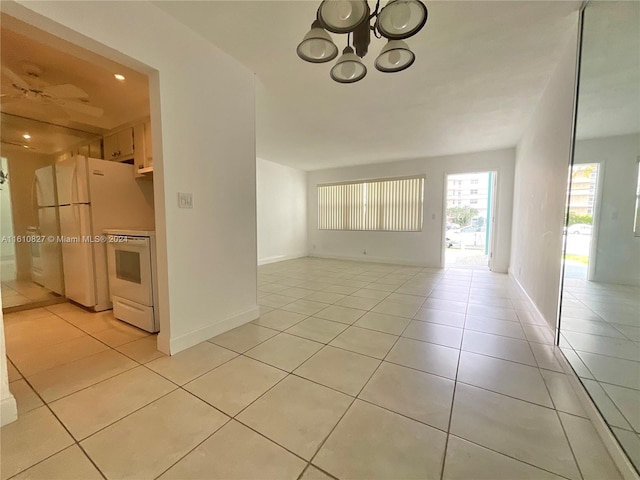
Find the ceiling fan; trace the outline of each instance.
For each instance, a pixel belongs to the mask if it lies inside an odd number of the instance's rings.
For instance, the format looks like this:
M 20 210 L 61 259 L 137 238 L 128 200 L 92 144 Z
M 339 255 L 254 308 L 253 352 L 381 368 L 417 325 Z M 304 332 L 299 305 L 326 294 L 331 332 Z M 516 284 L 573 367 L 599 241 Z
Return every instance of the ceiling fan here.
M 66 114 L 77 113 L 100 118 L 104 113 L 103 109 L 86 104 L 89 98 L 87 92 L 72 84 L 49 85 L 40 78 L 42 71 L 37 65 L 25 64 L 24 69 L 27 77 L 21 76 L 3 65 L 1 69 L 3 75 L 9 79 L 15 92 L 1 94 L 0 98 L 2 102 L 22 99 L 60 107 Z

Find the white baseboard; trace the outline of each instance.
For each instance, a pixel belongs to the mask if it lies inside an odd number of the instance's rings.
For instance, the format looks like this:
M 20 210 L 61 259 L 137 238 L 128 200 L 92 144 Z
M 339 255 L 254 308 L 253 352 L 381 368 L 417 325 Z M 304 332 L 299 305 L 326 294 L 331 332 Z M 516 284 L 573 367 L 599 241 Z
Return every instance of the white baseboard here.
M 9 391 L 8 395 L 1 400 L 0 405 L 0 426 L 4 426 L 17 420 L 17 406 L 15 398 Z
M 519 289 L 520 291 L 525 297 L 528 302 L 533 308 L 532 313 L 536 316 L 538 320 L 544 321 L 544 323 L 552 329 L 553 333 L 555 333 L 557 319 L 552 326 L 550 323 L 544 316 L 538 308 L 535 302 L 531 298 L 528 293 L 524 288 L 517 278 L 513 274 L 509 268 L 508 273 L 509 276 Z
M 301 253 L 286 255 L 282 255 L 269 257 L 261 259 L 258 259 L 258 264 L 259 266 L 283 261 L 290 260 L 307 257 L 309 255 L 305 252 Z
M 344 260 L 360 262 L 366 262 L 401 265 L 410 266 L 430 268 L 442 268 L 439 266 L 430 266 L 424 263 L 410 261 L 398 259 L 379 257 L 377 257 L 366 255 L 356 257 L 337 255 L 328 255 L 315 253 L 311 253 L 307 256 L 314 258 L 332 259 L 339 260 Z
M 200 343 L 220 334 L 256 319 L 259 317 L 259 308 L 256 304 L 256 306 L 246 311 L 233 315 L 214 324 L 208 325 L 192 332 L 187 333 L 175 338 L 168 338 L 160 332 L 158 338 L 158 348 L 166 353 L 173 355 L 190 347 Z

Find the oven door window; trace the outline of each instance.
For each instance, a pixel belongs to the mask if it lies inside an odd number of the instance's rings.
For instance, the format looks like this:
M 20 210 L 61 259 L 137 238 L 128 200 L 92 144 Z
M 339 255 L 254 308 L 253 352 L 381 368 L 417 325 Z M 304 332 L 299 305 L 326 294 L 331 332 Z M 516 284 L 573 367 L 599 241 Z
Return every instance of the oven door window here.
M 141 270 L 140 253 L 124 250 L 115 249 L 116 269 L 116 275 L 118 279 L 138 284 L 141 284 Z

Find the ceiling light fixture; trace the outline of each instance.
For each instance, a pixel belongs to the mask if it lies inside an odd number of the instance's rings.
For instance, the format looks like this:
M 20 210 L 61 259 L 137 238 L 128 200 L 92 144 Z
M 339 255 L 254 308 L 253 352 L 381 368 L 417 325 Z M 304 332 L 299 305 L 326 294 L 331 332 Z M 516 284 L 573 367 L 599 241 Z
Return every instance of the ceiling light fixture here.
M 31 135 L 27 133 L 26 133 L 22 135 L 24 139 L 28 139 L 27 140 L 31 139 Z
M 125 80 L 125 76 L 121 74 L 116 74 L 118 73 L 114 74 L 114 76 L 117 80 L 121 81 L 123 81 Z
M 385 7 L 380 10 L 380 0 L 376 2 L 375 10 L 371 14 L 367 0 L 323 0 L 317 10 L 316 19 L 312 24 L 311 28 L 297 48 L 297 53 L 300 58 L 311 63 L 323 63 L 333 60 L 337 55 L 338 49 L 328 32 L 339 34 L 348 34 L 346 47 L 330 73 L 332 79 L 340 83 L 354 83 L 365 77 L 367 70 L 361 60 L 367 53 L 372 31 L 376 38 L 385 38 L 389 40 L 374 63 L 377 70 L 386 73 L 398 72 L 406 69 L 414 63 L 416 57 L 403 40 L 418 33 L 425 26 L 428 16 L 428 9 L 421 0 L 389 0 Z

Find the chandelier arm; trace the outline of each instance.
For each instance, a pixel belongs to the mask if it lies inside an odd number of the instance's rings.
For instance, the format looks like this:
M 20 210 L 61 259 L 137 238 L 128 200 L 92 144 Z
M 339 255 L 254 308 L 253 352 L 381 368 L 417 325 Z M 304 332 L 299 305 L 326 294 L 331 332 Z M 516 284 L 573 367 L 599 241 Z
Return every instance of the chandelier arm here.
M 369 19 L 370 20 L 378 16 L 379 12 L 380 0 L 377 0 L 375 8 L 373 12 L 373 13 L 370 14 Z

